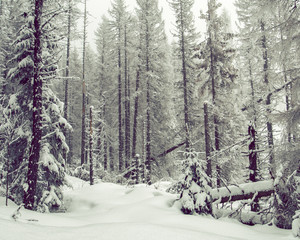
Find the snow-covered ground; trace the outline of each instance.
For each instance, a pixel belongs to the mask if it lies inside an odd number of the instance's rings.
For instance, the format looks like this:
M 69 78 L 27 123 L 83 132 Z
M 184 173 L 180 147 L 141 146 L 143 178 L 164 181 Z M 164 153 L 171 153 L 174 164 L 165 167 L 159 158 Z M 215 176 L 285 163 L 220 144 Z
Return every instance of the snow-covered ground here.
M 115 240 L 235 240 L 240 239 L 263 240 L 282 240 L 295 239 L 290 230 L 282 230 L 272 226 L 248 226 L 230 219 L 221 219 L 217 220 L 207 216 L 191 216 L 182 214 L 175 202 L 176 196 L 162 191 L 164 184 L 152 186 L 138 185 L 133 188 L 121 186 L 109 183 L 101 183 L 91 186 L 75 178 L 68 177 L 74 189 L 65 189 L 65 200 L 69 212 L 63 213 L 44 214 L 21 209 L 21 216 L 15 221 L 11 217 L 17 206 L 10 202 L 8 208 L 4 204 L 6 199 L 0 198 L 0 240 Z

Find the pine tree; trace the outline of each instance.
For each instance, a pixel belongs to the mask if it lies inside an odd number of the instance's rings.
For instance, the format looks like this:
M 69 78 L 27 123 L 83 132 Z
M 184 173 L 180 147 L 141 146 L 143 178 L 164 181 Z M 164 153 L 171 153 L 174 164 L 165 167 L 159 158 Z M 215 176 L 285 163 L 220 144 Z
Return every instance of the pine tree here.
M 116 37 L 117 52 L 118 60 L 117 58 L 118 66 L 118 124 L 119 154 L 119 171 L 121 172 L 125 166 L 124 165 L 124 139 L 123 132 L 124 134 L 123 125 L 123 94 L 124 96 L 123 90 L 123 86 L 125 79 L 123 79 L 122 70 L 122 62 L 123 64 L 122 58 L 123 54 L 125 55 L 124 51 L 122 51 L 124 47 L 125 43 L 125 32 L 124 34 L 126 19 L 126 8 L 124 0 L 116 0 L 113 4 L 113 8 L 110 12 L 113 19 L 113 25 Z
M 82 115 L 81 134 L 81 164 L 82 166 L 86 162 L 87 158 L 86 153 L 86 125 L 85 121 L 86 117 L 86 100 L 87 102 L 86 95 L 87 93 L 86 88 L 85 74 L 86 74 L 85 70 L 86 50 L 86 42 L 87 34 L 86 30 L 87 26 L 87 4 L 86 0 L 84 2 L 84 11 L 83 38 L 83 47 L 82 66 Z
M 14 55 L 10 62 L 12 66 L 9 71 L 7 76 L 10 85 L 15 85 L 16 93 L 8 92 L 9 98 L 5 110 L 7 116 L 14 117 L 18 116 L 19 121 L 16 126 L 19 130 L 15 133 L 19 136 L 8 152 L 8 156 L 12 155 L 17 143 L 18 150 L 23 145 L 22 149 L 14 159 L 14 163 L 12 166 L 18 169 L 19 174 L 16 175 L 11 185 L 10 192 L 11 197 L 19 204 L 24 198 L 25 207 L 31 209 L 38 209 L 45 211 L 52 207 L 56 207 L 61 206 L 62 195 L 59 188 L 63 184 L 64 178 L 64 160 L 62 154 L 64 150 L 68 151 L 63 132 L 64 128 L 72 128 L 62 116 L 63 112 L 63 105 L 49 87 L 49 81 L 56 77 L 57 63 L 56 57 L 58 51 L 57 46 L 61 36 L 54 31 L 52 23 L 54 18 L 60 11 L 47 15 L 45 9 L 50 8 L 47 4 L 44 6 L 43 2 L 37 0 L 24 16 L 24 23 L 20 30 L 16 39 L 13 43 L 14 51 Z M 27 159 L 29 159 L 27 177 L 26 176 Z M 44 13 L 46 17 L 42 17 Z
M 164 30 L 164 25 L 161 16 L 161 10 L 158 9 L 158 1 L 150 1 L 140 0 L 136 2 L 138 3 L 137 14 L 139 25 L 139 41 L 140 39 L 138 66 L 138 77 L 141 81 L 139 87 L 144 101 L 139 101 L 139 105 L 145 109 L 145 112 L 140 112 L 141 120 L 140 124 L 143 130 L 143 121 L 145 118 L 145 156 L 144 154 L 146 172 L 145 175 L 146 183 L 151 184 L 153 161 L 153 142 L 162 142 L 161 133 L 155 132 L 156 129 L 164 128 L 168 118 L 164 119 L 160 114 L 164 111 L 163 104 L 163 91 L 166 86 L 167 76 L 166 61 L 167 63 L 166 46 L 166 38 Z M 160 137 L 156 139 L 155 137 Z
M 186 159 L 183 162 L 184 179 L 182 189 L 180 196 L 181 210 L 186 214 L 191 214 L 195 213 L 202 214 L 212 214 L 212 205 L 210 193 L 211 189 L 211 179 L 207 176 L 206 171 L 206 161 L 204 161 L 199 158 L 199 154 L 192 149 L 188 150 L 190 151 L 184 153 Z
M 176 25 L 177 31 L 175 35 L 178 39 L 178 49 L 177 49 L 181 63 L 182 82 L 183 90 L 183 97 L 184 119 L 184 129 L 185 133 L 186 149 L 190 148 L 190 144 L 191 120 L 191 115 L 192 95 L 195 77 L 192 61 L 193 56 L 196 45 L 196 39 L 197 37 L 195 31 L 193 14 L 192 13 L 192 9 L 194 2 L 193 0 L 184 1 L 182 0 L 175 0 L 170 2 L 170 4 L 175 13 L 176 19 Z
M 221 186 L 221 178 L 230 178 L 231 172 L 225 170 L 221 171 L 223 162 L 229 164 L 226 154 L 222 155 L 221 150 L 234 143 L 232 136 L 229 139 L 228 134 L 232 133 L 234 128 L 237 130 L 239 122 L 231 120 L 238 116 L 238 112 L 235 110 L 239 108 L 234 91 L 236 86 L 234 82 L 237 73 L 233 63 L 233 61 L 235 54 L 235 50 L 233 47 L 233 35 L 228 27 L 229 18 L 228 20 L 225 14 L 219 15 L 217 11 L 220 6 L 215 0 L 208 1 L 208 9 L 207 14 L 202 14 L 202 18 L 206 20 L 207 24 L 207 39 L 200 44 L 200 50 L 197 56 L 199 59 L 198 64 L 202 71 L 199 76 L 200 80 L 199 90 L 202 94 L 202 101 L 207 101 L 211 102 L 210 107 L 208 111 L 212 117 L 212 122 L 213 134 L 210 134 L 211 139 L 214 143 L 210 145 L 214 151 L 211 156 L 215 163 L 217 186 Z

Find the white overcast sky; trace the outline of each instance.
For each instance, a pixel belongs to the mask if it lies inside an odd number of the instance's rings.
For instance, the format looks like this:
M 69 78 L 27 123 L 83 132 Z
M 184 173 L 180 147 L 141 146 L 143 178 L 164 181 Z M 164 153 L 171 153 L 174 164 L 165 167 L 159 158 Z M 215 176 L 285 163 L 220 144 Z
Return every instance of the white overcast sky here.
M 89 14 L 88 23 L 88 42 L 93 49 L 95 48 L 95 43 L 94 45 L 95 40 L 94 33 L 99 25 L 102 15 L 108 16 L 108 10 L 111 9 L 111 0 L 87 0 L 87 9 Z M 171 31 L 173 27 L 175 19 L 173 13 L 168 4 L 167 0 L 159 0 L 159 7 L 163 9 L 163 18 L 165 22 L 166 29 L 166 33 L 169 39 L 173 38 L 172 37 Z M 203 21 L 199 19 L 200 9 L 204 12 L 207 10 L 207 0 L 195 0 L 194 8 L 193 10 L 195 21 L 196 26 L 199 31 L 205 31 L 205 26 Z M 233 4 L 234 0 L 219 0 L 219 1 L 232 17 L 232 24 L 234 28 L 234 22 L 236 18 L 235 8 Z M 129 10 L 133 12 L 136 5 L 136 0 L 125 0 L 127 6 Z

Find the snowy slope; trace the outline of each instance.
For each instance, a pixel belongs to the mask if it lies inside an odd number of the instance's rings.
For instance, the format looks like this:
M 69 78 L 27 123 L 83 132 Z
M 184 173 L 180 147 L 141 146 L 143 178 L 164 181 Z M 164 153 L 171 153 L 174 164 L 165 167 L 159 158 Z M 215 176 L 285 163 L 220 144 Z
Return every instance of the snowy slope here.
M 290 231 L 278 229 L 274 227 L 264 226 L 258 226 L 250 227 L 228 219 L 216 220 L 210 217 L 194 216 L 183 215 L 174 202 L 176 196 L 161 191 L 151 186 L 139 185 L 133 188 L 126 187 L 108 183 L 100 183 L 93 186 L 89 186 L 81 181 L 74 178 L 69 177 L 69 181 L 73 184 L 74 189 L 65 189 L 65 201 L 68 206 L 68 212 L 62 213 L 43 214 L 21 209 L 21 215 L 16 221 L 11 218 L 12 213 L 18 208 L 11 202 L 8 207 L 4 206 L 4 199 L 0 199 L 0 240 L 93 240 L 97 239 L 106 240 L 200 240 L 227 240 L 231 239 L 272 240 L 283 240 L 294 239 Z

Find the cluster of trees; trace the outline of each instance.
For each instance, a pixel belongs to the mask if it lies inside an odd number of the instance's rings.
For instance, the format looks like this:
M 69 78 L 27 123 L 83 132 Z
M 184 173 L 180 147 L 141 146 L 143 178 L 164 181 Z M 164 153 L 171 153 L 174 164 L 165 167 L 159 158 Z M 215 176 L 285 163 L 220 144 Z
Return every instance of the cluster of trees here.
M 7 1 L 1 0 L 0 7 L 1 53 L 0 57 L 1 109 L 0 141 L 2 146 L 0 160 L 8 197 L 30 209 L 38 207 L 43 211 L 61 206 L 62 197 L 60 186 L 64 184 L 64 173 L 80 166 L 75 173 L 90 180 L 91 184 L 98 177 L 121 181 L 131 178 L 134 183 L 144 182 L 149 184 L 163 177 L 175 177 L 180 170 L 177 159 L 183 159 L 185 178 L 180 184 L 184 213 L 201 212 L 212 213 L 210 189 L 231 183 L 254 182 L 277 177 L 275 205 L 278 213 L 292 205 L 288 218 L 278 218 L 278 226 L 283 226 L 295 211 L 296 205 L 290 204 L 298 195 L 283 191 L 291 182 L 290 177 L 299 174 L 299 74 L 299 1 L 236 0 L 239 33 L 232 33 L 230 18 L 217 0 L 209 0 L 207 11 L 198 14 L 206 23 L 206 32 L 200 36 L 194 25 L 193 0 L 170 0 L 169 4 L 176 18 L 173 44 L 168 44 L 161 10 L 158 6 L 158 1 L 138 0 L 135 12 L 130 12 L 125 0 L 114 0 L 108 16 L 103 16 L 96 33 L 96 53 L 86 43 L 87 15 L 85 2 L 83 31 L 78 32 L 74 23 L 81 17 L 75 0 L 23 0 Z M 251 204 L 252 211 L 259 211 L 259 199 L 255 197 Z M 83 42 L 82 48 L 72 43 L 77 39 Z M 180 146 L 184 149 L 182 154 L 177 153 Z

